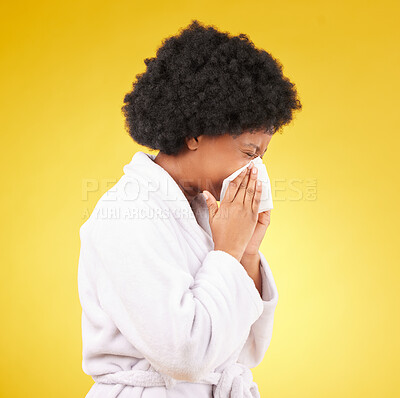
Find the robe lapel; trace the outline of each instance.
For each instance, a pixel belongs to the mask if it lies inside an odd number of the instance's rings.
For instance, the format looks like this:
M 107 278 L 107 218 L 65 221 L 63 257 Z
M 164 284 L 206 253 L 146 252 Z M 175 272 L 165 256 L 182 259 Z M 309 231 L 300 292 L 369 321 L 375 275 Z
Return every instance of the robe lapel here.
M 139 180 L 139 185 L 144 186 L 148 183 L 148 191 L 141 194 L 147 194 L 149 199 L 150 206 L 159 206 L 167 211 L 168 217 L 173 217 L 173 221 L 184 233 L 190 247 L 192 247 L 201 262 L 209 251 L 213 250 L 214 246 L 211 230 L 209 224 L 209 216 L 206 202 L 202 194 L 199 194 L 189 203 L 183 192 L 176 182 L 168 172 L 154 161 L 156 155 L 138 151 L 134 155 L 130 163 L 124 166 L 125 175 L 135 178 Z

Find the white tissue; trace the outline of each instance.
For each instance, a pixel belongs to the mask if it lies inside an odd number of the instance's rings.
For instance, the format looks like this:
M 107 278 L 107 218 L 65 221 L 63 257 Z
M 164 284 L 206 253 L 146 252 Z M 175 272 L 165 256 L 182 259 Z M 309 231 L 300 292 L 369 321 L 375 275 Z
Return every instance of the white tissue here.
M 262 182 L 262 191 L 258 213 L 260 213 L 273 208 L 270 180 L 268 175 L 267 170 L 260 157 L 258 157 L 251 161 L 255 164 L 253 167 L 257 167 L 258 171 L 257 179 Z M 248 167 L 249 163 L 237 170 L 228 177 L 224 179 L 220 195 L 220 201 L 222 201 L 228 187 L 230 181 L 231 181 L 239 175 L 241 171 Z

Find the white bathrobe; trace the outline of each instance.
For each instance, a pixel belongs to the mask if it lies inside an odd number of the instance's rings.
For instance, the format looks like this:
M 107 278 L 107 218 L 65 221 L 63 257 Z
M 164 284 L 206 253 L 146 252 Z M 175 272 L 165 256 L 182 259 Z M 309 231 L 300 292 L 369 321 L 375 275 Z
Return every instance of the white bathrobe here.
M 124 168 L 124 174 L 116 184 L 101 197 L 90 217 L 80 228 L 81 244 L 78 271 L 78 287 L 82 313 L 83 371 L 96 381 L 85 398 L 211 398 L 246 398 L 259 397 L 259 391 L 250 370 L 261 362 L 271 341 L 274 313 L 278 298 L 277 289 L 269 266 L 261 251 L 262 298 L 252 280 L 238 260 L 226 252 L 214 249 L 206 202 L 201 193 L 189 204 L 181 189 L 167 171 L 153 161 L 155 155 L 139 151 Z

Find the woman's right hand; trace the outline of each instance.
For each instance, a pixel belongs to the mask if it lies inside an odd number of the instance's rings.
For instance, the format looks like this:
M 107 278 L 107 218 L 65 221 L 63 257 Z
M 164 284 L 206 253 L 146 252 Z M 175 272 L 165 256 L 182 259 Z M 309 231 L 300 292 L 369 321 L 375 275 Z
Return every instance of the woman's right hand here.
M 257 170 L 252 161 L 249 166 L 233 180 L 229 184 L 224 197 L 220 204 L 219 208 L 216 200 L 212 194 L 208 191 L 203 191 L 207 196 L 206 201 L 209 212 L 209 221 L 214 243 L 214 250 L 221 250 L 227 252 L 240 261 L 245 250 L 254 232 L 258 219 L 258 212 L 260 201 L 262 188 L 261 184 L 257 186 Z M 256 171 L 254 174 L 252 170 Z

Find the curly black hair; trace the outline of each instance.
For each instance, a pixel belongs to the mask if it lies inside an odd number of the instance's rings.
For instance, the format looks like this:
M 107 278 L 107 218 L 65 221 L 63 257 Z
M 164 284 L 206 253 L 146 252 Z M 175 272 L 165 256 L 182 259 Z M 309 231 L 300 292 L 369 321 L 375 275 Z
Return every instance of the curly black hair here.
M 185 143 L 185 138 L 206 135 L 218 136 L 226 133 L 237 136 L 245 132 L 264 131 L 268 134 L 273 134 L 292 120 L 293 110 L 300 110 L 302 106 L 293 83 L 283 75 L 281 63 L 264 50 L 256 48 L 246 34 L 232 36 L 227 32 L 220 32 L 212 25 L 204 26 L 197 20 L 192 20 L 189 26 L 179 31 L 179 35 L 166 38 L 158 49 L 155 57 L 145 59 L 146 71 L 136 75 L 137 81 L 133 83 L 133 90 L 124 95 L 124 105 L 121 109 L 125 117 L 125 128 L 132 138 L 139 144 L 169 155 L 178 153 Z

